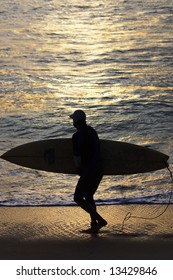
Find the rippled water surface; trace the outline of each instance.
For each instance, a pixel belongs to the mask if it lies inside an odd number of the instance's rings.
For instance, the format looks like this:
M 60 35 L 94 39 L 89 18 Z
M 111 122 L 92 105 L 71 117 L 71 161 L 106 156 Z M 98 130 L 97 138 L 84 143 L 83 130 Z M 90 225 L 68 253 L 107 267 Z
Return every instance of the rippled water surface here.
M 11 148 L 24 143 L 44 139 L 64 137 L 70 137 L 75 131 L 68 117 L 74 109 L 81 108 L 86 111 L 89 123 L 96 128 L 100 138 L 124 141 L 148 146 L 170 155 L 170 165 L 172 169 L 173 143 L 173 81 L 172 77 L 173 61 L 173 0 L 116 0 L 81 1 L 73 0 L 66 1 L 56 0 L 10 0 L 4 1 L 0 0 L 0 79 L 1 129 L 0 150 L 1 154 Z M 0 160 L 1 176 L 0 188 L 1 192 L 0 203 L 4 205 L 35 205 L 60 204 L 64 205 L 73 203 L 73 192 L 77 180 L 76 176 L 48 173 L 23 168 Z M 164 203 L 169 200 L 171 189 L 169 174 L 165 169 L 154 173 L 126 176 L 104 177 L 96 196 L 97 201 L 101 203 L 124 203 L 135 202 Z

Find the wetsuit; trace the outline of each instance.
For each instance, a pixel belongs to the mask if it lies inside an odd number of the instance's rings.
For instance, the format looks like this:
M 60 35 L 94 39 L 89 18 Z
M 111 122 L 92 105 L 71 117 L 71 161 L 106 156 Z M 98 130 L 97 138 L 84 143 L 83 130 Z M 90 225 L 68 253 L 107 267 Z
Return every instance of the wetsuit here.
M 72 137 L 74 153 L 74 157 L 80 158 L 80 164 L 79 173 L 80 177 L 75 190 L 74 199 L 77 203 L 82 199 L 84 199 L 91 204 L 95 209 L 95 203 L 93 197 L 96 191 L 103 176 L 102 162 L 101 157 L 100 146 L 100 142 L 96 131 L 85 123 L 79 127 L 77 132 Z

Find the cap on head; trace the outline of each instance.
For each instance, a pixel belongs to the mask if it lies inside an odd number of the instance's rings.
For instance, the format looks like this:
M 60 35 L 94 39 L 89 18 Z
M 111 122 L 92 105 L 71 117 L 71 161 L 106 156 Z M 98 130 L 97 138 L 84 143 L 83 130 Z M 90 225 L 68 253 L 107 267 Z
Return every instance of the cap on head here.
M 70 116 L 71 120 L 72 118 L 74 123 L 75 123 L 81 120 L 86 120 L 86 115 L 84 111 L 80 110 L 75 110 L 77 111 L 73 111 L 75 112 L 71 115 Z

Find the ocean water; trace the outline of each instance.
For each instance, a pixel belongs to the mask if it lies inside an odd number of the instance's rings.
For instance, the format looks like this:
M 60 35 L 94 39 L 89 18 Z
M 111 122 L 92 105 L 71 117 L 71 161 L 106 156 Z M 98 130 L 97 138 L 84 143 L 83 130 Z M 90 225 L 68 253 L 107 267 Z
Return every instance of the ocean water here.
M 65 1 L 59 0 L 0 0 L 0 126 L 1 135 L 0 140 L 0 154 L 18 145 L 29 142 L 44 139 L 66 137 L 71 137 L 75 131 L 68 116 L 76 109 L 80 108 L 86 111 L 88 123 L 96 129 L 100 138 L 123 141 L 151 147 L 170 156 L 170 169 L 173 169 L 173 48 L 173 0 L 92 0 L 87 1 L 69 0 Z M 6 162 L 0 159 L 0 205 L 73 205 L 73 192 L 78 179 L 78 176 L 49 173 L 28 169 Z M 165 169 L 156 172 L 126 176 L 105 176 L 102 181 L 95 197 L 98 204 L 147 203 L 166 203 L 170 202 L 173 186 L 171 182 L 169 172 Z

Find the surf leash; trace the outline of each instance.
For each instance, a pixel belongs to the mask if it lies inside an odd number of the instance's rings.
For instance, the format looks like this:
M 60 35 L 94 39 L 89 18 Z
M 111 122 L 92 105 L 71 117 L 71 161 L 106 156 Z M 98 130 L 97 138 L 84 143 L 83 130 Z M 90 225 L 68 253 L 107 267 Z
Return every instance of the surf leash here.
M 166 167 L 168 170 L 170 174 L 171 181 L 171 185 L 169 199 L 164 210 L 162 212 L 157 215 L 153 217 L 145 217 L 133 215 L 132 214 L 130 211 L 126 214 L 124 218 L 122 223 L 121 232 L 123 232 L 125 224 L 125 222 L 126 222 L 131 218 L 137 219 L 150 220 L 156 219 L 163 215 L 167 210 L 171 203 L 171 202 L 173 195 L 173 175 L 170 169 L 168 164 L 166 162 Z

